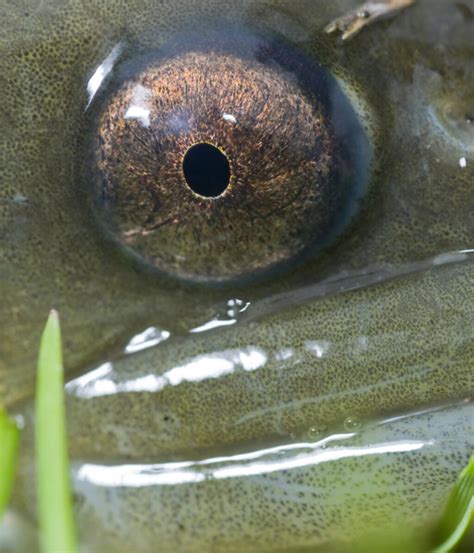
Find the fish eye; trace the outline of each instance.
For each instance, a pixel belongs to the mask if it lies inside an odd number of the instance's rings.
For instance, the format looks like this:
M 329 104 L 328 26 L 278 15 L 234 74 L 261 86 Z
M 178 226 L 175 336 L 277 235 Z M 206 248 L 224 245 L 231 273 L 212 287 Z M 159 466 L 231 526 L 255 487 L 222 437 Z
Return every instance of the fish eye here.
M 177 41 L 156 51 L 124 60 L 94 108 L 88 147 L 92 153 L 87 176 L 96 220 L 106 235 L 140 266 L 186 282 L 217 285 L 236 284 L 272 275 L 316 255 L 335 240 L 353 220 L 370 179 L 372 148 L 363 123 L 340 85 L 327 68 L 278 38 L 233 32 Z

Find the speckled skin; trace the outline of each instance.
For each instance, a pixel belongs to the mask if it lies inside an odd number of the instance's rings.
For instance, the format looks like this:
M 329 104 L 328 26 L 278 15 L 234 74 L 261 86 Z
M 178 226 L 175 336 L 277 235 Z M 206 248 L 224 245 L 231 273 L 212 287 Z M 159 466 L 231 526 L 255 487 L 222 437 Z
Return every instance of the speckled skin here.
M 188 470 L 192 474 L 203 474 L 209 479 L 176 486 L 162 485 L 135 487 L 127 483 L 127 471 L 124 471 L 125 486 L 107 489 L 88 482 L 83 466 L 77 465 L 73 468 L 75 487 L 83 501 L 79 511 L 86 541 L 102 552 L 150 551 L 149 544 L 160 535 L 160 551 L 199 552 L 203 551 L 262 552 L 280 551 L 293 552 L 295 543 L 314 553 L 314 542 L 326 545 L 337 542 L 339 550 L 353 551 L 366 532 L 385 531 L 383 545 L 373 551 L 388 551 L 387 540 L 397 553 L 408 551 L 403 546 L 413 532 L 422 544 L 420 529 L 430 525 L 435 508 L 445 501 L 445 490 L 451 486 L 453 466 L 458 467 L 463 456 L 460 451 L 472 449 L 473 413 L 472 405 L 460 405 L 435 413 L 429 413 L 366 428 L 355 437 L 328 443 L 323 449 L 306 444 L 289 455 L 280 452 L 266 455 L 257 461 L 229 462 L 215 460 L 205 468 L 191 465 Z M 257 462 L 265 463 L 268 471 L 254 474 Z M 141 514 L 146 504 L 148 520 L 154 520 L 154 525 L 146 524 Z M 87 531 L 99 518 L 100 530 L 93 533 Z M 298 467 L 298 461 L 310 457 L 312 462 Z M 235 465 L 243 472 L 239 475 L 231 475 Z M 162 464 L 161 469 L 172 474 L 173 469 Z M 103 533 L 114 537 L 107 543 L 103 538 Z M 413 521 L 414 504 L 417 509 L 417 520 Z M 398 447 L 400 451 L 382 452 Z
M 395 271 L 403 265 L 473 246 L 472 187 L 474 174 L 473 133 L 464 120 L 472 108 L 474 85 L 472 27 L 469 11 L 444 0 L 420 0 L 413 9 L 362 33 L 348 47 L 323 34 L 324 25 L 354 3 L 307 0 L 275 2 L 211 0 L 56 2 L 46 0 L 0 5 L 0 125 L 2 130 L 0 179 L 0 399 L 9 406 L 31 395 L 38 338 L 48 309 L 56 306 L 62 317 L 67 369 L 73 374 L 117 354 L 132 335 L 152 325 L 171 331 L 173 340 L 145 353 L 126 357 L 114 366 L 126 379 L 148 374 L 154 378 L 198 355 L 232 349 L 237 357 L 257 348 L 256 360 L 268 357 L 259 369 L 245 371 L 241 368 L 222 378 L 166 387 L 155 394 L 125 393 L 84 401 L 71 394 L 69 400 L 74 460 L 105 463 L 133 458 L 141 463 L 200 458 L 229 451 L 248 451 L 263 444 L 297 441 L 310 426 L 337 430 L 346 416 L 369 417 L 464 398 L 472 394 L 473 349 L 472 260 L 441 267 L 323 300 L 308 299 L 302 286 L 357 270 L 382 268 Z M 202 25 L 222 27 L 226 21 L 277 32 L 326 64 L 351 90 L 374 138 L 376 172 L 358 220 L 333 247 L 318 258 L 276 280 L 238 289 L 212 290 L 188 287 L 142 272 L 102 236 L 87 205 L 80 173 L 87 82 L 97 65 L 119 41 L 140 52 L 157 47 L 178 31 L 185 33 Z M 327 495 L 331 489 L 344 494 L 343 474 L 367 474 L 359 497 L 365 498 L 364 525 L 379 525 L 389 517 L 422 534 L 473 447 L 464 440 L 473 417 L 468 407 L 450 409 L 451 437 L 443 442 L 446 417 L 434 412 L 428 435 L 442 447 L 379 457 L 390 468 L 397 484 L 397 507 L 387 503 L 391 488 L 381 467 L 372 468 L 365 456 L 300 468 L 297 472 L 276 470 L 268 494 L 267 477 L 235 486 L 235 479 L 186 484 L 136 488 L 113 488 L 105 494 L 76 480 L 81 532 L 95 542 L 95 552 L 155 551 L 155 542 L 163 542 L 163 551 L 229 551 L 249 551 L 250 544 L 279 548 L 323 544 L 336 535 L 350 539 L 353 528 L 343 517 L 352 504 L 349 500 L 333 509 Z M 233 297 L 252 302 L 241 325 L 195 339 L 187 331 L 206 322 Z M 25 433 L 24 462 L 18 485 L 18 506 L 27 502 L 32 513 L 28 461 L 32 456 Z M 272 314 L 259 318 L 259 305 L 280 292 L 291 293 L 297 306 L 271 307 Z M 94 501 L 106 501 L 121 513 L 102 508 L 107 523 L 92 519 Z M 80 432 L 92 425 L 101 429 L 105 413 L 113 421 L 99 439 Z M 411 440 L 418 439 L 424 423 L 410 419 Z M 376 442 L 391 440 L 392 433 L 384 426 Z M 324 491 L 315 497 L 307 489 L 316 483 Z M 361 432 L 362 444 L 371 443 L 372 437 Z M 445 114 L 444 106 L 463 106 Z M 429 504 L 427 519 L 419 518 Z M 421 478 L 420 464 L 429 469 Z
M 72 452 L 76 457 L 105 458 L 112 451 L 121 459 L 193 457 L 218 453 L 223 446 L 261 440 L 283 441 L 296 436 L 304 438 L 309 425 L 323 433 L 349 416 L 368 417 L 403 411 L 411 407 L 468 396 L 473 390 L 472 361 L 466 371 L 465 356 L 474 359 L 474 304 L 470 299 L 474 282 L 474 261 L 466 264 L 442 267 L 343 295 L 337 295 L 233 328 L 190 337 L 181 343 L 173 340 L 135 355 L 133 363 L 126 357 L 114 363 L 113 370 L 84 382 L 83 377 L 69 382 L 68 393 Z M 114 381 L 118 394 L 103 393 L 100 381 Z M 447 325 L 457 337 L 447 339 L 445 331 Z M 116 424 L 125 409 L 126 419 L 120 427 Z M 207 378 L 191 376 L 206 371 Z M 135 393 L 125 393 L 134 387 Z M 155 439 L 159 435 L 159 449 Z

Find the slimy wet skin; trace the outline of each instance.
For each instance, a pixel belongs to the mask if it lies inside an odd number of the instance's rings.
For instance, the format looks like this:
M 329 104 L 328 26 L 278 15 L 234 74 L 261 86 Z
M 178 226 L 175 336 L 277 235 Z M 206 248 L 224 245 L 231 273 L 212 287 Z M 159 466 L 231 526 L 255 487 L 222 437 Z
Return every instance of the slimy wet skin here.
M 31 496 L 31 399 L 38 341 L 47 311 L 54 306 L 61 314 L 68 376 L 67 399 L 80 539 L 99 552 L 152 551 L 159 542 L 163 551 L 240 551 L 287 550 L 350 541 L 360 528 L 380 528 L 389 518 L 423 541 L 451 485 L 472 451 L 472 408 L 470 403 L 474 350 L 472 182 L 474 175 L 472 10 L 467 2 L 421 1 L 395 18 L 367 29 L 347 45 L 324 32 L 326 24 L 355 5 L 350 2 L 212 2 L 92 2 L 42 2 L 3 7 L 0 33 L 2 160 L 0 168 L 0 401 L 25 416 L 24 450 L 15 503 L 17 511 L 34 518 L 34 500 Z M 121 69 L 139 59 L 167 51 L 171 44 L 195 44 L 196 32 L 204 38 L 228 32 L 274 39 L 325 68 L 335 78 L 370 140 L 371 151 L 359 167 L 372 162 L 353 209 L 344 212 L 331 240 L 274 273 L 217 287 L 159 271 L 126 252 L 104 229 L 91 199 L 91 147 L 102 107 L 120 85 Z M 269 243 L 248 239 L 250 257 L 258 260 Z M 112 68 L 97 88 L 97 69 Z M 344 500 L 346 476 L 351 475 L 350 501 Z M 224 112 L 239 122 L 235 103 Z M 241 145 L 251 151 L 251 139 Z M 205 239 L 218 240 L 217 231 Z

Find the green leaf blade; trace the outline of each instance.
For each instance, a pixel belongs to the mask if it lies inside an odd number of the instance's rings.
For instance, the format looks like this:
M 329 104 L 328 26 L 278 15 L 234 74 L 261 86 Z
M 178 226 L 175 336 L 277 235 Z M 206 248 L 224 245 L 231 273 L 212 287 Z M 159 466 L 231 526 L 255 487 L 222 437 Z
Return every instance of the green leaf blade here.
M 9 418 L 4 410 L 0 408 L 0 521 L 8 503 L 11 493 L 14 481 L 16 461 L 20 432 L 14 421 Z
M 474 517 L 474 455 L 472 455 L 468 464 L 460 474 L 447 502 L 444 513 L 439 525 L 438 542 L 440 545 L 433 550 L 432 553 L 448 553 L 452 551 L 461 540 Z
M 69 478 L 69 462 L 67 448 L 64 395 L 63 391 L 64 383 L 61 339 L 59 319 L 56 311 L 51 311 L 41 339 L 38 363 L 35 412 L 36 416 L 36 448 L 38 511 L 42 553 L 76 553 L 75 529 Z

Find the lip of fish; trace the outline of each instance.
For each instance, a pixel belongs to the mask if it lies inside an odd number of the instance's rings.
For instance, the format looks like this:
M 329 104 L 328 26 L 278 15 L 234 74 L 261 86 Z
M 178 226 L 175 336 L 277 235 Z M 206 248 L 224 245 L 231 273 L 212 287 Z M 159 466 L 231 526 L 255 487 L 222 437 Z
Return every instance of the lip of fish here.
M 254 528 L 254 515 L 239 502 L 246 499 L 245 490 L 250 490 L 260 508 L 257 517 L 258 536 L 252 536 L 252 542 L 237 550 L 256 551 L 268 546 L 268 537 L 276 532 L 292 545 L 311 536 L 311 542 L 327 539 L 337 527 L 346 524 L 348 531 L 357 518 L 349 505 L 359 505 L 370 510 L 372 502 L 383 496 L 383 507 L 407 521 L 407 528 L 423 524 L 437 515 L 445 493 L 449 490 L 449 478 L 438 483 L 438 489 L 431 488 L 430 471 L 421 471 L 415 484 L 405 485 L 405 480 L 413 467 L 407 460 L 416 457 L 421 464 L 428 462 L 445 474 L 456 474 L 473 444 L 466 436 L 472 435 L 472 403 L 464 401 L 409 413 L 363 426 L 356 431 L 337 433 L 312 443 L 301 442 L 254 450 L 234 455 L 207 458 L 203 460 L 160 463 L 102 463 L 83 461 L 74 462 L 72 468 L 73 485 L 82 502 L 81 515 L 88 521 L 99 521 L 99 525 L 124 527 L 122 518 L 129 500 L 139 497 L 157 513 L 138 510 L 131 524 L 133 531 L 122 538 L 131 540 L 138 550 L 145 550 L 153 535 L 160 536 L 162 551 L 175 550 L 178 533 L 177 519 L 188 532 L 179 534 L 183 551 L 202 551 L 210 542 L 220 551 L 219 535 L 223 526 L 229 534 L 226 541 L 241 543 L 242 537 L 228 521 L 237 520 L 242 527 Z M 290 529 L 285 507 L 296 509 L 306 506 L 301 513 L 296 534 Z M 211 509 L 218 496 L 221 515 L 210 516 L 206 525 L 194 509 L 198 506 L 204 513 Z M 429 496 L 429 502 L 421 517 L 410 518 L 410 512 L 423 496 Z M 153 530 L 147 530 L 142 534 L 136 530 L 146 525 L 151 515 L 157 522 Z M 268 508 L 272 513 L 272 524 L 263 524 Z M 322 527 L 325 538 L 315 536 L 315 526 Z M 360 488 L 361 481 L 366 492 L 361 503 Z M 192 497 L 191 506 L 186 508 L 185 497 Z M 333 519 L 334 512 L 342 509 L 343 513 Z M 312 511 L 317 505 L 321 507 L 316 516 Z M 453 454 L 448 461 L 446 456 L 448 450 Z M 193 543 L 186 543 L 192 534 Z
M 71 467 L 72 484 L 80 506 L 77 512 L 79 527 L 88 530 L 81 533 L 81 541 L 99 551 L 150 551 L 150 544 L 160 540 L 160 550 L 165 552 L 184 551 L 189 552 L 216 551 L 266 551 L 278 533 L 280 547 L 318 543 L 348 535 L 351 540 L 357 533 L 355 528 L 369 530 L 379 524 L 376 514 L 385 513 L 383 527 L 392 521 L 406 521 L 406 531 L 421 532 L 437 516 L 455 477 L 472 450 L 473 402 L 462 399 L 373 421 L 363 421 L 317 439 L 285 441 L 276 446 L 248 448 L 238 453 L 209 456 L 200 460 L 160 461 L 154 459 L 101 461 L 93 457 L 73 457 Z M 24 454 L 17 499 L 30 507 L 35 502 L 27 500 L 31 491 L 27 475 L 32 469 L 32 457 Z M 249 493 L 253 496 L 255 509 L 245 508 Z M 372 515 L 361 526 L 358 516 L 368 512 Z M 297 527 L 293 527 L 291 513 L 299 512 Z M 247 528 L 249 532 L 242 536 L 242 528 Z
M 317 432 L 328 428 L 352 414 L 370 418 L 381 413 L 401 412 L 425 405 L 467 397 L 472 393 L 472 381 L 469 377 L 469 352 L 473 345 L 472 302 L 467 301 L 473 268 L 474 251 L 466 250 L 440 256 L 406 270 L 405 274 L 368 285 L 366 280 L 346 281 L 344 291 L 319 298 L 320 289 L 305 290 L 304 299 L 281 295 L 277 301 L 269 301 L 240 324 L 177 338 L 150 329 L 151 347 L 142 347 L 68 381 L 66 391 L 73 455 L 109 459 L 112 450 L 115 457 L 133 459 L 152 456 L 156 453 L 153 436 L 160 436 L 160 459 L 169 460 L 194 455 L 200 457 L 267 437 L 273 444 L 296 435 L 316 421 Z M 125 422 L 122 416 L 125 409 L 130 413 Z M 346 294 L 345 301 L 339 301 L 340 293 Z
M 448 412 L 458 409 L 463 413 L 470 415 L 473 407 L 470 398 L 457 402 L 414 411 L 363 425 L 359 421 L 353 431 L 341 430 L 325 436 L 321 434 L 318 440 L 293 442 L 265 448 L 251 448 L 242 453 L 210 457 L 199 460 L 187 460 L 175 462 L 141 463 L 120 463 L 104 464 L 89 462 L 74 462 L 73 469 L 76 480 L 102 487 L 139 487 L 182 484 L 204 481 L 211 478 L 217 480 L 260 475 L 285 470 L 291 470 L 353 457 L 359 457 L 389 453 L 401 453 L 420 450 L 434 445 L 441 440 L 428 432 L 415 432 L 403 434 L 398 428 L 406 428 L 412 420 L 444 417 Z M 384 438 L 380 437 L 387 427 L 390 430 Z
M 236 298 L 229 299 L 224 310 L 216 306 L 220 313 L 200 322 L 194 327 L 189 329 L 189 334 L 200 334 L 217 329 L 257 320 L 281 310 L 299 306 L 307 302 L 372 286 L 407 275 L 428 271 L 439 266 L 456 263 L 462 263 L 474 258 L 474 248 L 446 252 L 425 260 L 405 264 L 397 267 L 381 266 L 373 267 L 363 270 L 343 272 L 319 282 L 286 292 L 271 295 L 254 302 Z M 151 326 L 130 338 L 122 353 L 126 355 L 154 347 L 167 340 L 172 336 L 168 330 Z M 108 364 L 99 366 L 96 374 L 103 374 Z M 88 381 L 91 377 L 86 375 L 82 382 Z
M 245 313 L 239 320 L 250 321 L 272 313 L 277 310 L 295 306 L 324 297 L 343 293 L 375 285 L 410 274 L 419 273 L 447 264 L 462 263 L 474 259 L 474 249 L 467 248 L 465 249 L 445 252 L 424 260 L 403 264 L 395 268 L 388 266 L 378 266 L 356 271 L 351 271 L 340 273 L 321 282 L 288 292 L 273 295 L 260 301 L 250 309 L 245 308 Z M 223 321 L 222 326 L 228 326 L 227 321 Z

